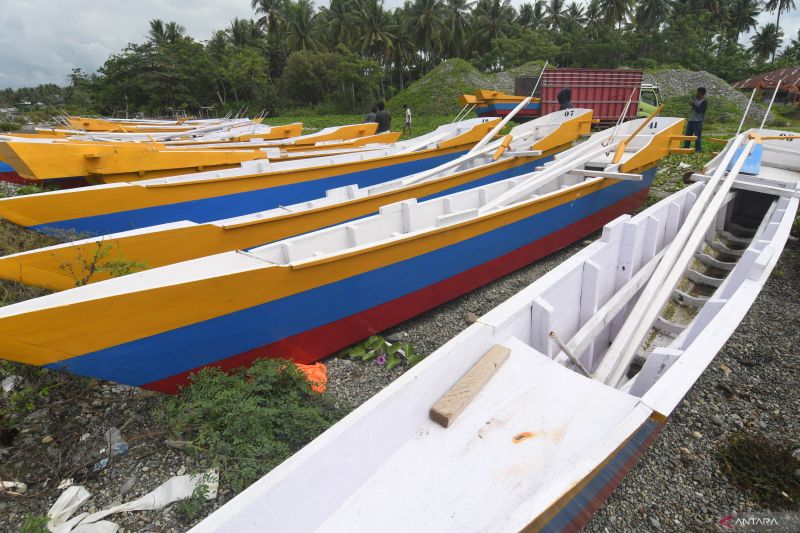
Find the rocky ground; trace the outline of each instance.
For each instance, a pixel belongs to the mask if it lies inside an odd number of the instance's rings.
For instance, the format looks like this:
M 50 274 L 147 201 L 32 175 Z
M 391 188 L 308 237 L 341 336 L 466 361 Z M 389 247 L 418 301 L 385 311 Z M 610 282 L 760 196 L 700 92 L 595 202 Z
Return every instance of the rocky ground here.
M 800 446 L 800 351 L 796 348 L 800 339 L 800 245 L 790 242 L 767 286 L 733 337 L 672 416 L 658 440 L 591 521 L 586 531 L 712 530 L 720 519 L 736 511 L 799 509 L 800 465 L 790 454 Z M 210 466 L 207 458 L 176 448 L 162 415 L 163 397 L 142 390 L 63 375 L 55 383 L 48 381 L 50 401 L 22 419 L 12 446 L 0 447 L 0 479 L 28 482 L 29 490 L 23 497 L 0 493 L 0 531 L 20 531 L 26 522 L 44 515 L 61 491 L 56 488 L 65 478 L 73 478 L 94 495 L 82 509 L 90 512 L 141 496 L 174 475 L 201 472 Z M 411 342 L 418 353 L 431 353 L 480 316 L 532 282 L 587 244 L 586 240 L 386 332 L 390 339 Z M 389 371 L 376 363 L 333 358 L 327 360 L 329 394 L 342 402 L 356 407 L 403 373 L 404 365 Z M 232 497 L 232 490 L 223 484 L 218 498 L 192 511 L 177 503 L 161 511 L 128 513 L 111 517 L 126 531 L 160 532 L 184 531 Z M 687 157 L 667 161 L 654 189 L 654 200 L 677 188 L 676 176 L 703 163 Z M 111 457 L 106 434 L 115 427 L 126 441 L 127 453 Z M 36 387 L 37 373 L 25 372 L 28 385 Z M 749 477 L 728 466 L 747 464 Z

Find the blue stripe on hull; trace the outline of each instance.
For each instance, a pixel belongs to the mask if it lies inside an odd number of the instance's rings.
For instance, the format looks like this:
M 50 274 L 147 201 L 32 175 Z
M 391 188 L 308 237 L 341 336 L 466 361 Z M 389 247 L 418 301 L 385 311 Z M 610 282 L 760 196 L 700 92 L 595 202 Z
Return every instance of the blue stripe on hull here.
M 81 234 L 107 234 L 176 221 L 185 220 L 201 223 L 248 214 L 290 204 L 311 200 L 324 196 L 326 191 L 333 188 L 354 184 L 363 187 L 373 185 L 436 167 L 466 153 L 458 152 L 393 165 L 305 182 L 191 201 L 55 222 L 34 226 L 40 232 L 73 230 Z
M 641 182 L 623 181 L 571 202 L 473 238 L 420 256 L 281 299 L 238 311 L 227 315 L 52 364 L 47 367 L 66 369 L 71 372 L 134 385 L 141 385 L 162 379 L 251 350 L 355 314 L 419 290 L 527 245 L 649 187 L 655 172 L 652 168 Z
M 14 172 L 14 170 L 12 166 L 4 162 L 0 161 L 0 172 Z

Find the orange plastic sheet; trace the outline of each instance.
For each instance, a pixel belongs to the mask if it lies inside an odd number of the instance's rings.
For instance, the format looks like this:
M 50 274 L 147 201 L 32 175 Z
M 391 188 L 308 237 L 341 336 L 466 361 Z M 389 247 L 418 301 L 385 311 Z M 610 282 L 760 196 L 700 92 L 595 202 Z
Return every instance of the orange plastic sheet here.
M 312 390 L 321 394 L 325 392 L 327 381 L 327 372 L 325 364 L 317 363 L 310 365 L 296 364 L 297 368 L 305 374 L 308 379 L 312 384 Z

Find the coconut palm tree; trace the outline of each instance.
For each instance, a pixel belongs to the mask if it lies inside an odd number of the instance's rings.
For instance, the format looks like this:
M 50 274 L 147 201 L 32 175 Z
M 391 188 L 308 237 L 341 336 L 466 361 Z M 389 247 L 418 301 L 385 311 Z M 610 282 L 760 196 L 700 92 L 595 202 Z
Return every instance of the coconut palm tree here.
M 149 41 L 156 44 L 160 44 L 166 41 L 166 35 L 164 26 L 164 22 L 160 19 L 154 19 L 149 21 L 150 28 L 148 32 L 148 37 Z
M 737 42 L 741 33 L 746 32 L 757 27 L 757 17 L 760 13 L 760 0 L 732 0 L 727 8 L 726 25 L 731 42 Z
M 510 3 L 510 0 L 479 0 L 473 12 L 473 16 L 475 20 L 474 34 L 476 39 L 485 43 L 484 48 L 497 38 L 504 38 L 510 35 L 516 16 L 516 12 Z
M 329 8 L 325 8 L 325 25 L 331 44 L 331 49 L 335 48 L 337 44 L 342 43 L 349 47 L 353 42 L 357 32 L 356 25 L 357 16 L 355 11 L 357 7 L 354 1 L 350 0 L 331 0 Z
M 361 31 L 361 36 L 358 42 L 358 46 L 361 53 L 385 61 L 390 59 L 390 52 L 393 47 L 394 34 L 390 30 L 392 23 L 391 18 L 384 8 L 382 0 L 361 0 L 360 5 L 359 16 L 362 22 Z
M 782 36 L 783 35 L 780 29 L 780 16 L 782 12 L 787 12 L 796 8 L 794 0 L 766 0 L 764 8 L 771 13 L 777 11 L 777 17 L 775 25 L 778 33 Z M 771 61 L 774 62 L 775 51 L 773 51 Z
M 236 16 L 231 22 L 229 27 L 225 30 L 228 38 L 228 42 L 234 46 L 241 47 L 250 46 L 255 47 L 259 44 L 262 34 L 257 23 L 249 19 L 241 19 Z
M 406 11 L 405 23 L 409 32 L 413 37 L 418 49 L 430 60 L 432 60 L 443 53 L 446 40 L 446 14 L 442 0 L 415 0 Z
M 469 30 L 469 21 L 468 14 L 473 5 L 472 0 L 446 0 L 444 7 L 448 36 L 448 41 L 447 52 L 448 56 L 461 56 L 466 54 L 465 43 L 467 42 Z
M 520 6 L 519 11 L 518 22 L 523 29 L 531 29 L 533 25 L 534 21 L 534 6 L 530 3 L 524 3 Z
M 618 29 L 621 30 L 624 21 L 629 17 L 632 7 L 632 0 L 601 0 L 600 6 L 605 15 L 606 21 L 613 22 L 618 24 Z
M 164 34 L 165 38 L 168 43 L 174 43 L 183 37 L 185 32 L 185 27 L 173 21 L 167 23 L 164 27 Z
M 784 33 L 779 29 L 775 23 L 767 23 L 751 37 L 751 45 L 750 49 L 761 61 L 766 61 L 770 56 L 774 57 L 775 52 L 779 47 Z
M 572 2 L 564 11 L 564 30 L 569 32 L 574 31 L 581 27 L 585 21 L 583 7 L 576 2 Z
M 637 29 L 642 29 L 651 31 L 659 29 L 661 25 L 666 19 L 669 13 L 670 4 L 662 0 L 640 0 L 636 6 L 635 15 L 635 20 L 637 25 Z
M 565 9 L 564 0 L 550 0 L 545 9 L 546 14 L 551 28 L 557 31 L 560 31 L 563 24 L 564 11 Z
M 288 3 L 286 16 L 287 22 L 287 42 L 289 49 L 293 51 L 304 50 L 316 50 L 318 47 L 318 43 L 314 36 L 314 28 L 316 16 L 312 0 L 299 0 Z
M 389 59 L 397 75 L 399 83 L 399 90 L 402 91 L 405 87 L 405 80 L 406 76 L 411 76 L 412 69 L 414 68 L 418 58 L 417 51 L 413 38 L 405 22 L 405 13 L 399 9 L 392 14 L 393 23 L 390 27 L 394 36 L 392 48 L 389 51 Z
M 280 25 L 282 20 L 282 16 L 285 8 L 285 0 L 251 0 L 251 6 L 257 15 L 263 15 L 256 21 L 260 28 L 264 28 L 268 36 L 277 38 L 280 32 Z

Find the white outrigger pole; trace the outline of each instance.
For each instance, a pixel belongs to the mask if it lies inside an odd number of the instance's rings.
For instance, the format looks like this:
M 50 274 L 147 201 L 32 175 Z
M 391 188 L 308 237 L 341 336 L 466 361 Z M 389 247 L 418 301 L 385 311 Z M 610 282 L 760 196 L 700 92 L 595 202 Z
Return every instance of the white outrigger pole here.
M 498 124 L 480 141 L 469 151 L 467 155 L 477 151 L 493 139 L 496 134 L 503 129 L 508 122 L 522 109 L 531 101 L 546 68 L 548 64 L 548 61 L 546 61 L 541 71 L 533 90 L 531 94 L 521 102 Z

